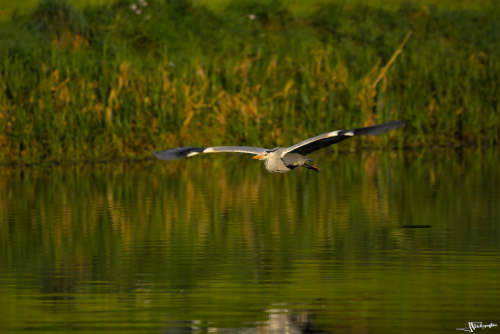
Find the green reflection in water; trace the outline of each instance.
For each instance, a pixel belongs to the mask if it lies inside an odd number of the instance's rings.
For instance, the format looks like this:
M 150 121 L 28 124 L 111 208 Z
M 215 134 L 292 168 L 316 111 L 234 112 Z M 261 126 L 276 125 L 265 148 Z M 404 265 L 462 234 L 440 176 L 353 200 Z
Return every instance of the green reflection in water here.
M 498 151 L 467 151 L 451 152 L 439 150 L 430 152 L 341 154 L 331 158 L 326 153 L 316 157 L 323 169 L 319 174 L 301 170 L 283 175 L 268 174 L 261 165 L 245 156 L 205 157 L 169 163 L 156 162 L 0 170 L 0 292 L 2 296 L 0 329 L 15 331 L 94 331 L 169 332 L 173 330 L 191 332 L 248 327 L 265 333 L 283 327 L 332 331 L 365 332 L 440 332 L 466 326 L 467 321 L 498 321 L 499 301 L 494 297 L 500 274 L 499 256 L 500 176 Z M 424 229 L 407 229 L 404 225 L 432 225 Z

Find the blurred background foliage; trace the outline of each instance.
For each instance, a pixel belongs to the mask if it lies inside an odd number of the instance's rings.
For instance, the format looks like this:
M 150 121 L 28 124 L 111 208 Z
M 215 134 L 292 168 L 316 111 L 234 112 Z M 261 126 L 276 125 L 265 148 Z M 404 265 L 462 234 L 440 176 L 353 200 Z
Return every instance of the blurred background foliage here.
M 408 120 L 406 129 L 381 138 L 346 142 L 341 148 L 350 150 L 362 147 L 409 147 L 443 145 L 493 145 L 500 139 L 499 105 L 500 11 L 495 1 L 432 1 L 418 2 L 388 1 L 315 1 L 306 6 L 301 1 L 236 1 L 140 0 L 66 2 L 61 0 L 43 0 L 37 4 L 30 3 L 16 11 L 4 9 L 3 16 L 12 15 L 0 23 L 0 162 L 34 162 L 42 160 L 77 160 L 125 157 L 142 159 L 151 151 L 182 145 L 248 144 L 270 147 L 289 144 L 318 133 L 340 128 L 368 125 L 393 119 Z

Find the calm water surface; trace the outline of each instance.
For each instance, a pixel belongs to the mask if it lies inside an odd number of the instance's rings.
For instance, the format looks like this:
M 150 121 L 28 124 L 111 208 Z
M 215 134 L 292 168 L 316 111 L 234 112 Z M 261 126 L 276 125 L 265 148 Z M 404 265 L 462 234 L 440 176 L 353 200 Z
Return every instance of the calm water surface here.
M 315 155 L 322 169 L 320 174 L 305 169 L 283 175 L 268 174 L 260 162 L 249 160 L 247 156 L 203 157 L 177 162 L 110 163 L 98 165 L 0 169 L 0 332 L 159 333 L 455 333 L 469 321 L 500 324 L 500 227 L 500 153 L 493 151 L 452 151 L 438 150 L 425 152 L 397 152 L 348 154 L 330 157 L 326 154 Z M 497 328 L 477 330 L 487 334 L 500 332 Z M 407 225 L 428 225 L 421 228 L 411 228 Z

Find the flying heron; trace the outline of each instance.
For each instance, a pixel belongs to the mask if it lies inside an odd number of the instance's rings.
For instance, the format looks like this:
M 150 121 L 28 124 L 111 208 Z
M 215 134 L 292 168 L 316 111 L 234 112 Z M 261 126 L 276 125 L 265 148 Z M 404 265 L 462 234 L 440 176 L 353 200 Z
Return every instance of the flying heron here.
M 254 154 L 253 159 L 264 160 L 266 169 L 270 172 L 275 173 L 284 173 L 301 166 L 312 170 L 319 171 L 319 167 L 312 162 L 306 155 L 320 149 L 339 142 L 354 136 L 377 135 L 404 126 L 404 122 L 398 121 L 391 121 L 386 123 L 372 126 L 347 130 L 338 130 L 325 133 L 304 140 L 289 147 L 278 147 L 270 149 L 247 146 L 220 146 L 201 148 L 203 147 L 180 147 L 160 152 L 154 152 L 153 155 L 157 158 L 163 160 L 172 160 L 185 157 L 191 157 L 203 153 L 217 153 L 230 152 Z

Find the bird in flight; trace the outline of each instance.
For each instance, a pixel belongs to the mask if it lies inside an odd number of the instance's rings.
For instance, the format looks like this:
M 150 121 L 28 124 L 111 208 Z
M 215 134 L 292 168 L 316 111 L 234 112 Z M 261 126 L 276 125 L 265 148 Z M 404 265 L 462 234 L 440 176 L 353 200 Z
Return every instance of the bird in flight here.
M 347 130 L 337 130 L 321 134 L 304 140 L 298 143 L 288 147 L 278 147 L 270 149 L 248 146 L 233 146 L 197 147 L 192 146 L 175 148 L 159 152 L 152 152 L 155 157 L 162 160 L 173 160 L 208 153 L 220 153 L 229 152 L 253 154 L 253 159 L 264 160 L 266 169 L 272 173 L 283 173 L 288 172 L 298 167 L 303 167 L 317 171 L 319 171 L 318 167 L 312 160 L 307 157 L 308 154 L 320 149 L 339 142 L 354 136 L 377 135 L 391 130 L 403 127 L 405 123 L 401 121 L 391 121 L 383 124 Z

